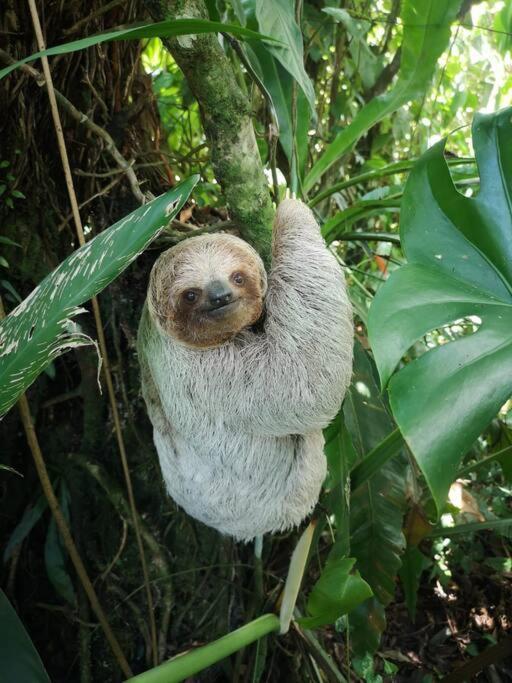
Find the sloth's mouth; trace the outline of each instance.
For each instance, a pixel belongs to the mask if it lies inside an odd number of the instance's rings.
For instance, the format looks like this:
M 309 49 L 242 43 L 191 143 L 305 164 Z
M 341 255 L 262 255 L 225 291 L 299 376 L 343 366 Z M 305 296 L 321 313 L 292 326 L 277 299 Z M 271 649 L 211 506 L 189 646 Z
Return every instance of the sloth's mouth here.
M 240 299 L 236 299 L 223 305 L 215 307 L 210 307 L 203 309 L 208 318 L 214 319 L 219 318 L 225 317 L 228 313 L 232 312 L 237 305 Z

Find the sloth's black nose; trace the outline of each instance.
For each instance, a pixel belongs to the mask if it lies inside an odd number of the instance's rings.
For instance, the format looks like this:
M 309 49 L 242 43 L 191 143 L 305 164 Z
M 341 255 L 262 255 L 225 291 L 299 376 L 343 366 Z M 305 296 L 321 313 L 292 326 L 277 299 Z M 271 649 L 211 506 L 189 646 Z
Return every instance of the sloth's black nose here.
M 207 294 L 210 305 L 215 308 L 219 308 L 229 303 L 232 299 L 233 294 L 228 285 L 220 281 L 212 281 L 207 288 Z

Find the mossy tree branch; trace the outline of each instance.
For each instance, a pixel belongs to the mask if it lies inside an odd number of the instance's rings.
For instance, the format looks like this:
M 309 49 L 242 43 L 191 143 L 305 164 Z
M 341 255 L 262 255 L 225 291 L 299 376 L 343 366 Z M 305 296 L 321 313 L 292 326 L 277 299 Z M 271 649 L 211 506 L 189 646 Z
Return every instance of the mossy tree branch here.
M 273 218 L 273 209 L 250 115 L 250 103 L 238 84 L 232 67 L 215 34 L 184 36 L 168 39 L 164 42 L 184 74 L 191 89 L 199 104 L 203 126 L 210 150 L 215 175 L 223 190 L 233 220 L 240 229 L 241 235 L 257 249 L 268 265 L 270 258 L 271 225 Z M 145 0 L 145 4 L 155 21 L 183 18 L 209 18 L 204 0 Z

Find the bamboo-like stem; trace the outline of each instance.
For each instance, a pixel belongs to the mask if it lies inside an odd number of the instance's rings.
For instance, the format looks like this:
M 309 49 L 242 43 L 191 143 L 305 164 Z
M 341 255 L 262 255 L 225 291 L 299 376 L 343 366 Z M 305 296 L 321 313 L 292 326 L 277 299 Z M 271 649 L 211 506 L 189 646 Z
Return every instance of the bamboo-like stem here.
M 306 567 L 312 540 L 317 521 L 314 517 L 302 534 L 292 554 L 287 577 L 281 598 L 280 619 L 280 634 L 285 634 L 288 632 Z
M 384 464 L 398 453 L 404 444 L 404 439 L 397 427 L 375 447 L 353 470 L 351 474 L 351 486 L 353 491 L 368 481 Z
M 129 683 L 178 683 L 219 661 L 257 640 L 271 633 L 279 630 L 279 618 L 274 614 L 266 614 L 213 642 L 178 656 L 166 662 L 155 668 L 129 679 Z
M 458 535 L 462 535 L 466 536 L 469 534 L 484 530 L 503 529 L 503 530 L 512 529 L 512 517 L 508 518 L 503 518 L 487 520 L 483 522 L 472 522 L 464 524 L 460 524 L 452 527 L 436 527 L 426 535 L 429 538 L 435 538 L 444 537 L 449 538 Z
M 36 469 L 43 491 L 60 533 L 64 544 L 73 564 L 86 594 L 110 645 L 114 655 L 121 669 L 126 676 L 131 676 L 132 672 L 103 610 L 72 537 L 62 512 L 49 477 L 44 459 L 37 436 L 26 396 L 22 394 L 18 402 L 20 413 L 28 444 L 33 457 Z M 5 317 L 5 310 L 0 296 L 0 321 Z
M 391 175 L 405 173 L 411 170 L 417 160 L 416 158 L 411 160 L 401 161 L 390 164 L 381 169 L 369 171 L 332 185 L 327 189 L 317 194 L 308 202 L 308 206 L 311 208 L 333 194 L 354 185 L 374 179 L 386 177 Z M 446 159 L 446 163 L 450 166 L 455 166 L 474 163 L 474 158 L 470 157 L 468 158 Z
M 459 470 L 457 474 L 457 478 L 460 478 L 485 466 L 505 455 L 512 452 L 512 446 L 508 446 L 484 458 L 479 461 L 472 463 L 466 466 Z
M 146 590 L 147 604 L 151 636 L 153 662 L 156 667 L 158 663 L 158 655 L 156 625 L 153 601 L 150 587 L 149 576 L 141 535 L 138 523 L 138 517 L 127 459 L 125 446 L 121 428 L 121 424 L 113 386 L 109 361 L 100 310 L 97 298 L 93 297 L 92 306 L 97 330 L 99 346 L 103 364 L 103 372 L 107 387 L 122 466 L 125 478 L 128 497 L 133 518 L 133 523 L 143 574 Z M 44 55 L 41 59 L 47 86 L 47 90 L 60 153 L 78 239 L 81 246 L 85 245 L 85 239 L 68 157 L 48 60 Z M 40 51 L 46 48 L 35 0 L 28 0 L 31 15 L 38 45 Z

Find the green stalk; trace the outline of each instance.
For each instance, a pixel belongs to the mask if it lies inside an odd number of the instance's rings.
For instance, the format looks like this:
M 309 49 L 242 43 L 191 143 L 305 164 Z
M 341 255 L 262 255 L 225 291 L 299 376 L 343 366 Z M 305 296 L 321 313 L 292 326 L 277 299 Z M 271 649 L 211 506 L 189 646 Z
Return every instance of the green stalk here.
M 461 534 L 465 535 L 483 530 L 503 529 L 512 528 L 512 518 L 502 518 L 481 522 L 462 524 L 452 527 L 434 528 L 427 536 L 428 538 L 449 537 Z
M 379 232 L 364 231 L 360 232 L 351 232 L 343 233 L 335 238 L 338 241 L 376 241 L 389 242 L 400 245 L 400 236 L 397 234 L 386 232 Z
M 253 642 L 274 631 L 279 631 L 280 625 L 279 618 L 274 614 L 266 614 L 213 642 L 178 656 L 148 671 L 129 679 L 130 683 L 178 683 L 230 655 Z
M 508 446 L 484 458 L 479 461 L 472 463 L 458 471 L 457 478 L 463 477 L 470 473 L 483 467 L 496 460 L 512 451 L 512 446 Z
M 389 460 L 396 455 L 403 446 L 404 440 L 398 427 L 386 437 L 372 450 L 368 454 L 362 462 L 355 467 L 351 474 L 351 487 L 353 491 L 365 483 Z
M 324 199 L 339 191 L 360 183 L 377 178 L 382 178 L 387 176 L 406 172 L 411 170 L 417 159 L 397 162 L 380 169 L 363 173 L 346 180 L 333 185 L 329 188 L 319 193 L 308 202 L 309 207 L 312 208 Z M 459 159 L 447 159 L 448 166 L 456 166 L 475 162 L 473 158 L 463 158 Z

